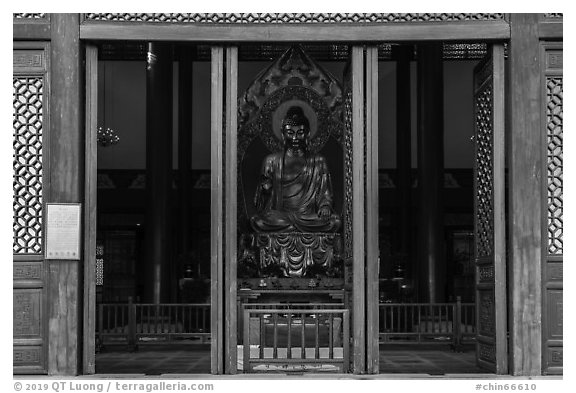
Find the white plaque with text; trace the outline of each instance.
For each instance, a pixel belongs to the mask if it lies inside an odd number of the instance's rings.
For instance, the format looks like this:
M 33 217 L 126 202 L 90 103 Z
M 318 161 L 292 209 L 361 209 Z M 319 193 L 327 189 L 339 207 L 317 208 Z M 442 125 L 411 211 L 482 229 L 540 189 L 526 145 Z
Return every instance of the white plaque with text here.
M 80 228 L 81 208 L 81 204 L 46 204 L 47 212 L 46 259 L 75 260 L 80 260 Z

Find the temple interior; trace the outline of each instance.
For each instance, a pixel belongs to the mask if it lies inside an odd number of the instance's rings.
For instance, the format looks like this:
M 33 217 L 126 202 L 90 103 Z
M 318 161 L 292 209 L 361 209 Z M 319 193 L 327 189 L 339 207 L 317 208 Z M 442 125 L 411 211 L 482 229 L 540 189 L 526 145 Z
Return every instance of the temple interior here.
M 196 330 L 179 342 L 194 342 L 199 352 L 209 349 L 211 268 L 211 116 L 211 64 L 209 47 L 172 44 L 168 79 L 147 80 L 146 44 L 109 43 L 101 46 L 98 77 L 98 123 L 102 130 L 98 148 L 97 243 L 97 304 L 167 304 L 176 312 L 190 312 L 187 318 Z M 388 323 L 386 305 L 434 303 L 467 305 L 474 303 L 473 218 L 474 113 L 473 96 L 473 75 L 486 47 L 480 44 L 444 46 L 441 76 L 428 83 L 425 71 L 418 72 L 413 46 L 380 45 L 378 56 L 378 211 L 368 212 L 378 216 L 379 252 L 379 290 L 381 338 L 392 331 L 382 329 Z M 344 225 L 304 237 L 310 230 L 298 230 L 293 221 L 290 230 L 279 234 L 254 232 L 248 224 L 255 213 L 253 200 L 264 158 L 283 141 L 278 130 L 265 130 L 267 118 L 274 125 L 285 124 L 275 108 L 250 112 L 246 103 L 259 97 L 253 84 L 293 47 L 289 45 L 249 45 L 239 46 L 237 90 L 239 112 L 264 119 L 258 127 L 248 127 L 250 119 L 239 125 L 238 186 L 238 326 L 239 360 L 244 341 L 249 338 L 251 352 L 256 343 L 303 348 L 309 334 L 305 322 L 312 306 L 325 305 L 326 309 L 350 302 L 351 265 L 343 259 Z M 323 126 L 323 117 L 317 114 L 310 122 L 315 130 L 314 151 L 323 156 L 331 177 L 330 211 L 345 220 L 345 138 L 333 127 Z M 328 90 L 338 101 L 331 110 L 345 112 L 344 89 L 349 55 L 347 45 L 298 45 L 306 57 L 302 60 L 298 52 L 289 59 L 297 65 L 311 59 L 327 81 L 343 91 Z M 302 320 L 288 320 L 288 330 L 276 333 L 275 325 L 284 323 L 280 314 L 273 318 L 273 329 L 253 316 L 243 304 L 302 304 Z M 442 111 L 443 127 L 433 135 L 419 135 L 419 108 L 430 103 L 419 98 L 421 89 L 434 90 L 437 110 Z M 316 323 L 316 348 L 338 351 L 338 339 L 333 339 L 334 331 L 344 331 L 340 316 L 329 316 L 331 324 Z M 319 262 L 304 251 L 286 263 L 281 242 L 292 242 L 292 249 L 301 249 L 306 242 L 318 242 L 311 253 L 322 251 Z M 422 179 L 443 185 L 435 191 L 437 198 L 431 214 L 421 196 Z M 114 351 L 114 341 L 100 343 L 96 367 L 105 367 L 106 352 Z M 155 119 L 149 106 L 168 108 L 171 116 Z M 433 227 L 433 244 L 422 243 L 422 227 Z M 302 323 L 302 335 L 292 334 L 290 324 Z M 330 121 L 343 126 L 345 113 Z M 197 304 L 193 312 L 177 306 Z M 281 104 L 296 99 L 297 92 L 293 98 L 280 97 Z M 284 152 L 282 176 L 288 171 Z M 307 85 L 291 80 L 286 86 Z M 385 356 L 386 342 L 381 345 L 381 357 Z M 320 98 L 310 98 L 310 108 Z M 101 313 L 100 327 L 107 323 Z M 462 346 L 473 353 L 474 346 Z

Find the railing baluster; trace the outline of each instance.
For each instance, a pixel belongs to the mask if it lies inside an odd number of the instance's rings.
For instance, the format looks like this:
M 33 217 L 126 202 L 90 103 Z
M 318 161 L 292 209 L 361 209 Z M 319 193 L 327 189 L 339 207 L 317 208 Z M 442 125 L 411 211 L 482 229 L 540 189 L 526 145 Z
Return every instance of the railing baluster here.
M 334 358 L 334 330 L 333 326 L 334 322 L 334 314 L 330 312 L 329 317 L 329 352 L 328 356 L 330 360 Z M 344 321 L 341 322 L 344 323 Z
M 250 312 L 248 309 L 244 309 L 244 319 L 243 323 L 244 323 L 243 329 L 244 333 L 243 340 L 243 369 L 245 372 L 249 372 L 251 368 L 250 365 L 250 344 L 249 340 L 250 334 L 249 335 L 250 319 Z
M 418 330 L 417 341 L 420 342 L 421 342 L 422 327 L 422 308 L 419 304 L 417 307 L 416 305 L 418 312 Z
M 302 353 L 301 354 L 301 358 L 304 359 L 306 358 L 305 347 L 305 315 L 303 312 L 301 315 L 302 320 L 301 339 L 301 349 Z
M 183 326 L 180 323 L 179 313 L 180 305 L 176 305 L 174 310 L 175 316 L 174 315 L 175 321 L 175 329 L 176 333 L 181 333 L 185 330 L 183 330 Z
M 320 335 L 319 328 L 319 324 L 320 314 L 316 314 L 315 323 L 315 359 L 319 359 L 320 355 L 319 346 L 319 333 Z
M 150 311 L 147 305 L 142 305 L 143 309 L 143 314 L 146 314 L 145 322 L 145 324 L 143 320 L 143 329 L 145 325 L 145 329 L 146 333 L 150 333 L 150 323 L 149 325 L 150 319 Z
M 349 333 L 349 310 L 343 310 L 341 314 L 342 314 L 343 335 L 342 339 L 343 353 L 343 368 L 342 372 L 348 372 L 349 366 L 349 352 L 350 348 Z
M 274 312 L 273 317 L 273 358 L 276 359 L 278 358 L 278 320 L 277 322 L 278 316 L 278 312 Z
M 264 314 L 262 313 L 258 313 L 255 315 L 258 315 L 259 319 L 260 329 L 259 336 L 260 340 L 259 357 L 260 359 L 264 358 L 264 353 L 265 337 L 265 333 Z
M 291 342 L 292 330 L 292 313 L 289 309 L 287 315 L 287 358 L 290 359 L 292 358 L 292 346 Z
M 114 305 L 113 308 L 113 320 L 114 332 L 117 333 L 118 333 L 117 322 L 117 309 L 116 311 L 117 305 Z
M 160 332 L 158 333 L 164 333 L 164 319 L 165 321 L 164 314 L 164 309 L 163 305 L 157 305 L 156 308 L 158 317 L 160 321 Z
M 410 307 L 407 305 L 406 305 L 403 311 L 404 315 L 404 330 L 407 331 L 408 331 L 408 325 L 409 327 L 408 320 L 408 315 Z

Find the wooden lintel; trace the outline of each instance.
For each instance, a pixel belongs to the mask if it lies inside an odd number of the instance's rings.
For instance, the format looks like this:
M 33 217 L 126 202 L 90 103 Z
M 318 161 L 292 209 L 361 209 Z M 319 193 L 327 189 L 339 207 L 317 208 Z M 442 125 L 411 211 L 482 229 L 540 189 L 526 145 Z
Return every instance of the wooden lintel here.
M 258 24 L 251 25 L 239 24 L 153 24 L 130 22 L 118 22 L 84 21 L 80 27 L 80 39 L 122 40 L 197 41 L 228 42 L 226 41 L 243 42 L 273 41 L 282 42 L 300 41 L 309 42 L 341 42 L 362 41 L 367 42 L 435 41 L 507 40 L 510 36 L 510 28 L 508 22 L 504 20 L 494 21 L 432 22 L 373 24 Z

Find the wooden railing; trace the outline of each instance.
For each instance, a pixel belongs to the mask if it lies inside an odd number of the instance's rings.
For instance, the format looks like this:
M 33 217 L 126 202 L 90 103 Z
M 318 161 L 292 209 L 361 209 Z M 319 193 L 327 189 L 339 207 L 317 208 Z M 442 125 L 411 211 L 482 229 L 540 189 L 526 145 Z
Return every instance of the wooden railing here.
M 263 371 L 312 371 L 319 370 L 346 372 L 349 364 L 349 310 L 343 309 L 341 304 L 295 304 L 291 305 L 283 304 L 275 304 L 276 308 L 270 308 L 271 304 L 244 304 L 243 309 L 242 368 L 244 372 Z
M 123 344 L 134 346 L 141 344 L 146 344 L 176 342 L 180 344 L 204 344 L 210 342 L 210 304 L 145 304 L 128 302 L 123 304 L 97 304 L 97 329 L 96 336 L 100 345 Z
M 379 336 L 381 344 L 452 344 L 457 350 L 462 345 L 474 342 L 476 331 L 476 325 L 475 304 L 458 302 L 452 303 L 379 303 Z

